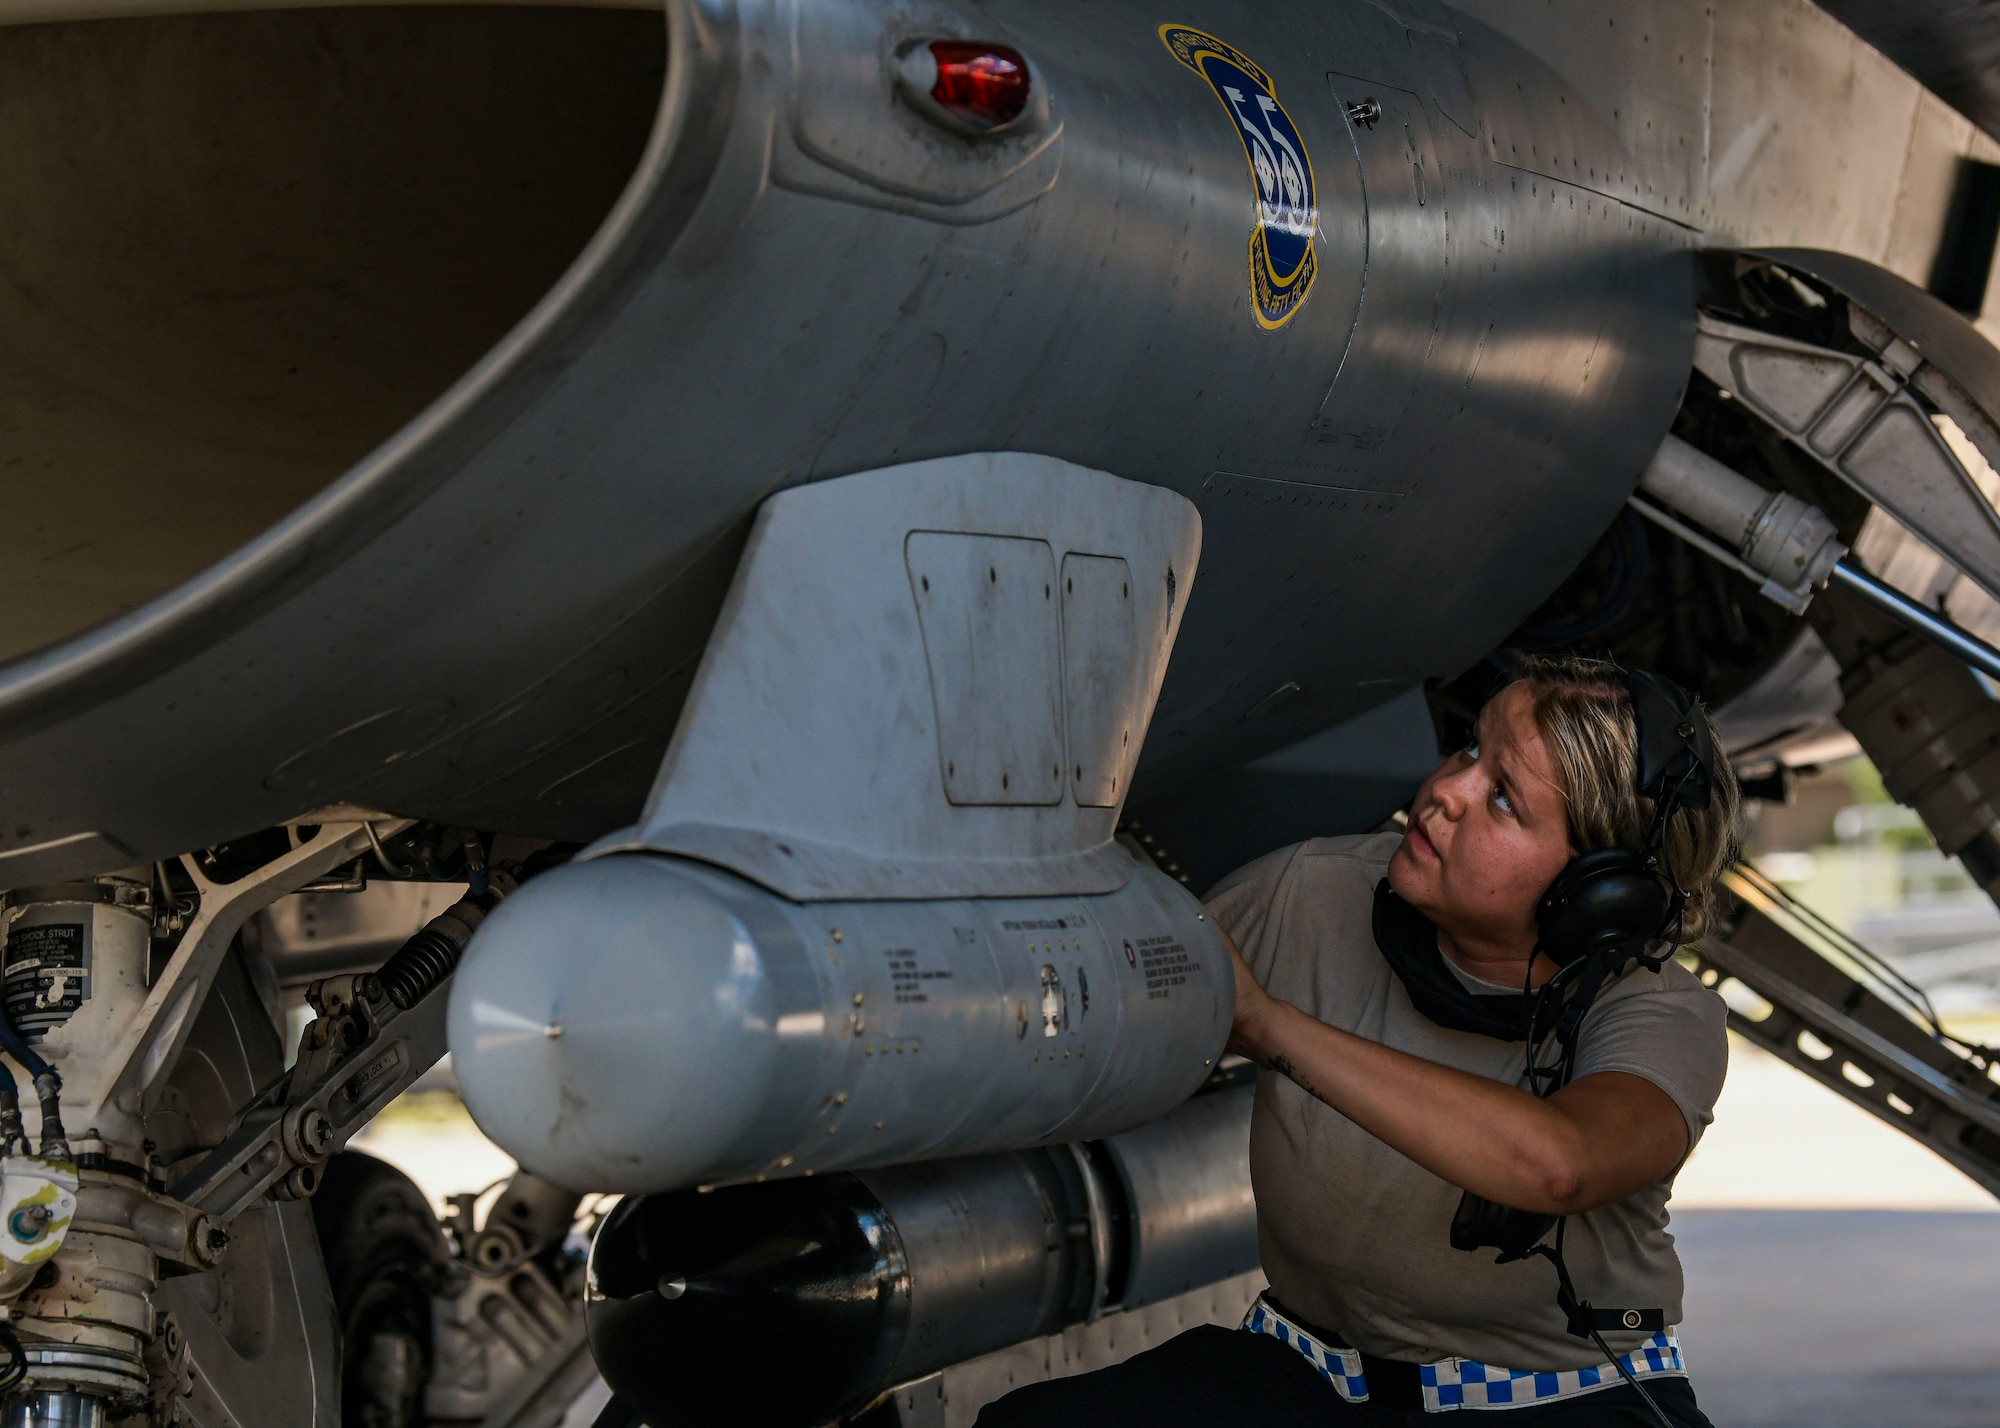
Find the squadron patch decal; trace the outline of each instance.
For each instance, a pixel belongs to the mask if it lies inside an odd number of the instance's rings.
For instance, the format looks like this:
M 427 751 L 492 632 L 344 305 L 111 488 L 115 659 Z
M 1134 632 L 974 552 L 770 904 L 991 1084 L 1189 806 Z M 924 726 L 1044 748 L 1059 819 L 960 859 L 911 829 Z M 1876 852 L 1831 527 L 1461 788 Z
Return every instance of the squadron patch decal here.
M 1313 237 L 1317 222 L 1316 192 L 1310 158 L 1301 135 L 1278 100 L 1271 77 L 1243 53 L 1211 35 L 1183 26 L 1169 24 L 1159 27 L 1160 39 L 1180 62 L 1203 77 L 1235 120 L 1255 189 L 1257 219 L 1249 241 L 1250 284 L 1258 323 L 1272 331 L 1288 322 L 1308 296 L 1317 268 Z

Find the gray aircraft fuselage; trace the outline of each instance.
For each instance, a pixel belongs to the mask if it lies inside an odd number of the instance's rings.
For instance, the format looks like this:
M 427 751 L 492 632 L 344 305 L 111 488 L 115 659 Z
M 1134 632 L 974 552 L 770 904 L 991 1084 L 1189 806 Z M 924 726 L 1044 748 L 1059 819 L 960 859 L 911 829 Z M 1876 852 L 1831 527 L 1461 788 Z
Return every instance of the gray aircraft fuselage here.
M 1518 42 L 1446 6 L 1074 3 L 882 7 L 851 0 L 672 0 L 658 118 L 622 197 L 552 290 L 463 376 L 324 488 L 212 565 L 112 600 L 135 607 L 21 655 L 0 671 L 0 884 L 49 881 L 213 844 L 338 800 L 495 831 L 586 840 L 632 819 L 654 775 L 758 501 L 792 484 L 969 450 L 1038 452 L 1170 488 L 1197 502 L 1205 527 L 1201 568 L 1134 791 L 1140 798 L 1325 727 L 1488 652 L 1552 590 L 1610 523 L 1671 421 L 1689 372 L 1697 225 L 1644 182 L 1612 118 Z M 1216 39 L 1258 68 L 1311 170 L 1311 283 L 1274 317 L 1253 279 L 1261 184 L 1243 113 L 1162 35 L 1175 24 Z M 941 130 L 898 98 L 888 74 L 899 43 L 939 35 L 994 39 L 1027 55 L 1045 109 L 1018 136 L 972 141 Z M 367 44 L 368 11 L 112 20 L 64 54 L 114 72 L 151 43 L 221 51 L 247 26 L 274 57 Z M 127 400 L 107 442 L 73 447 L 78 499 L 118 491 L 140 449 L 225 471 L 237 455 L 186 457 L 174 418 Z M 500 35 L 491 10 L 464 9 L 434 23 Z M 164 99 L 95 99 L 125 116 Z M 397 360 L 392 341 L 349 361 Z

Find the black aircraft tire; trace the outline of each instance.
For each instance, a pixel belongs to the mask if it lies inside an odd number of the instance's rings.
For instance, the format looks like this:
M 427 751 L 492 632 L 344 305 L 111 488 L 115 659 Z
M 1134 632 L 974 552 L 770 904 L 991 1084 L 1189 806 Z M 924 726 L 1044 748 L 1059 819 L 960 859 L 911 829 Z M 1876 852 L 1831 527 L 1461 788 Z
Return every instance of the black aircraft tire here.
M 432 1298 L 450 1255 L 432 1207 L 417 1186 L 395 1167 L 361 1152 L 347 1151 L 329 1160 L 312 1206 L 340 1326 L 342 1428 L 424 1428 L 424 1390 L 432 1361 Z

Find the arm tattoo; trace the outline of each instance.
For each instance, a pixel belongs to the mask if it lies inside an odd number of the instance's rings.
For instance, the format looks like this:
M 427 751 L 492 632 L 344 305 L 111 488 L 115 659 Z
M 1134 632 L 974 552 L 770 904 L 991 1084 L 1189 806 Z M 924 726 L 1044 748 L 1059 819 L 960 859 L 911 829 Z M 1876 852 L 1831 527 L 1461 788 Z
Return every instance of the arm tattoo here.
M 1288 1078 L 1308 1094 L 1325 1104 L 1331 1104 L 1303 1076 L 1291 1061 L 1280 1053 L 1272 1057 L 1267 1064 L 1270 1069 Z

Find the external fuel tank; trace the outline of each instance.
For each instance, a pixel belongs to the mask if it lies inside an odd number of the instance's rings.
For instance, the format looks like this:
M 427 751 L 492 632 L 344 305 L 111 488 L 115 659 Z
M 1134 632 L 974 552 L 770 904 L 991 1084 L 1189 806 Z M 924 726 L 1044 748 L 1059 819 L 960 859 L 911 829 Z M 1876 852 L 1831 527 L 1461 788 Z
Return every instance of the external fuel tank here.
M 604 1222 L 592 1246 L 586 1313 L 593 1352 L 610 1386 L 657 1428 L 736 1422 L 764 1428 L 801 1428 L 862 1406 L 886 1389 L 959 1362 L 1111 1313 L 1132 1310 L 1255 1268 L 1258 1251 L 1247 1158 L 1253 1074 L 1241 1065 L 1171 1112 L 1131 1133 L 1097 1141 L 879 1170 L 627 1200 Z M 770 1371 L 775 1350 L 786 1370 Z
M 1121 890 L 1090 897 L 793 903 L 724 871 L 681 859 L 618 853 L 543 874 L 489 916 L 453 985 L 449 1033 L 460 1087 L 479 1125 L 538 1177 L 584 1190 L 662 1191 L 1104 1136 L 1167 1112 L 1214 1072 L 1234 1009 L 1234 982 L 1227 945 L 1190 895 L 1162 873 L 1139 868 Z

